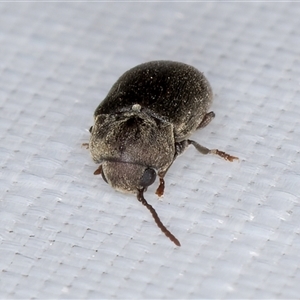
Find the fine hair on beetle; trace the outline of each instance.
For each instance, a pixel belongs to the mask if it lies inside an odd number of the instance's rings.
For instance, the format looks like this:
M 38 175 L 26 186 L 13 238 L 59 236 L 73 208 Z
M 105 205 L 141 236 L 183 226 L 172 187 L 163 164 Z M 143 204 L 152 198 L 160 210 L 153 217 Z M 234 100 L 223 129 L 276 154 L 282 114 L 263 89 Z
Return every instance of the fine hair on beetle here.
M 209 149 L 189 139 L 193 132 L 208 125 L 215 115 L 212 111 L 208 111 L 212 103 L 213 94 L 209 83 L 202 73 L 192 66 L 183 63 L 170 61 L 152 61 L 137 66 L 124 73 L 112 87 L 104 100 L 99 104 L 94 113 L 94 124 L 90 129 L 91 136 L 89 143 L 84 145 L 88 147 L 95 163 L 100 164 L 94 174 L 102 176 L 103 180 L 117 190 L 123 192 L 136 194 L 138 200 L 149 210 L 158 226 L 165 235 L 179 247 L 180 241 L 164 226 L 155 210 L 144 198 L 144 194 L 149 186 L 153 184 L 158 175 L 159 185 L 155 193 L 159 196 L 163 196 L 165 185 L 164 178 L 168 170 L 178 155 L 182 154 L 188 146 L 193 145 L 201 154 L 216 154 L 228 161 L 232 161 L 238 158 L 216 149 Z

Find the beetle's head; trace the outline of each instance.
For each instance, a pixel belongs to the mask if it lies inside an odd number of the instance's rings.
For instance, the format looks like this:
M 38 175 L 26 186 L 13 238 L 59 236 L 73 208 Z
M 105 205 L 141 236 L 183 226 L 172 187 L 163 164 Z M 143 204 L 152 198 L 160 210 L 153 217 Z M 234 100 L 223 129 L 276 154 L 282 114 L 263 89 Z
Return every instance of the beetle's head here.
M 109 184 L 115 189 L 122 192 L 131 193 L 137 193 L 141 190 L 145 190 L 155 181 L 156 177 L 156 171 L 152 168 L 147 167 L 139 164 L 130 163 L 126 162 L 112 161 L 103 161 L 100 168 L 94 173 L 97 174 L 101 173 L 103 180 Z

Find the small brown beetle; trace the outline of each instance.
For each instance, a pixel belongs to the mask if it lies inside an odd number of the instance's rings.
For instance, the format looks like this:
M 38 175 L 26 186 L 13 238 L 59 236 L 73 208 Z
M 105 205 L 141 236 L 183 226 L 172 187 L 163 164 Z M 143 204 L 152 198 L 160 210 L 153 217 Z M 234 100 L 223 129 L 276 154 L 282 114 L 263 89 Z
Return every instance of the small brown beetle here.
M 113 86 L 107 96 L 97 108 L 94 114 L 94 125 L 90 129 L 91 137 L 88 145 L 94 162 L 101 164 L 94 174 L 101 174 L 105 182 L 109 183 L 114 189 L 123 192 L 128 192 L 136 194 L 139 201 L 149 209 L 155 221 L 159 227 L 176 245 L 180 246 L 178 239 L 163 225 L 153 207 L 147 203 L 144 197 L 144 193 L 155 180 L 157 173 L 160 181 L 156 194 L 160 196 L 164 193 L 164 178 L 168 170 L 176 158 L 180 154 L 191 144 L 202 154 L 214 153 L 227 160 L 232 161 L 238 158 L 215 149 L 210 150 L 189 139 L 190 135 L 197 129 L 205 127 L 216 115 L 212 112 L 207 112 L 212 102 L 212 90 L 209 83 L 202 73 L 193 67 L 183 63 L 168 61 L 151 61 L 137 66 L 124 73 Z

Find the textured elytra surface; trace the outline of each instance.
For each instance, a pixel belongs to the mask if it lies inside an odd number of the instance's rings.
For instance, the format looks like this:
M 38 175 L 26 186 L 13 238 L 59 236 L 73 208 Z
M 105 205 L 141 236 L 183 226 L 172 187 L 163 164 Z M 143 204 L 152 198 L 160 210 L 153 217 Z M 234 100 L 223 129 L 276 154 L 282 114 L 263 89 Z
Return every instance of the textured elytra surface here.
M 119 78 L 95 112 L 95 117 L 101 114 L 108 114 L 117 113 L 131 109 L 134 104 L 141 104 L 142 110 L 149 109 L 149 114 L 173 125 L 175 138 L 178 141 L 182 140 L 194 131 L 204 117 L 211 105 L 212 99 L 212 93 L 211 88 L 206 78 L 198 70 L 191 66 L 180 62 L 168 61 L 152 61 L 134 67 L 126 72 Z
M 299 33 L 299 5 L 290 3 L 192 3 L 142 3 L 1 3 L 0 8 L 1 20 L 0 105 L 1 109 L 0 252 L 0 293 L 2 298 L 182 298 L 297 298 L 299 294 L 299 181 L 299 55 L 297 37 Z M 192 147 L 178 158 L 167 174 L 165 194 L 161 201 L 155 195 L 155 187 L 149 188 L 147 200 L 154 206 L 167 227 L 180 237 L 182 248 L 175 248 L 155 225 L 147 210 L 132 196 L 115 192 L 93 173 L 96 167 L 87 151 L 79 146 L 89 139 L 88 127 L 93 123 L 92 113 L 120 75 L 133 66 L 155 59 L 165 59 L 185 62 L 204 72 L 214 91 L 213 109 L 217 116 L 209 126 L 194 134 L 193 138 L 204 146 L 221 149 L 241 158 L 239 163 L 229 163 L 214 156 L 202 156 Z

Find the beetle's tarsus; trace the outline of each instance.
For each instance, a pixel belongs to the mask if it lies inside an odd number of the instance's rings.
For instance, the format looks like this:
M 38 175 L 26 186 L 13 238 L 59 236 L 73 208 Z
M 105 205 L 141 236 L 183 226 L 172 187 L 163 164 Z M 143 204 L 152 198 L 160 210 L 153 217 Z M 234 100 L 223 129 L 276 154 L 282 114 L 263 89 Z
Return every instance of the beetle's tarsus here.
M 229 162 L 233 162 L 233 160 L 238 160 L 239 158 L 226 153 L 217 149 L 213 149 L 208 152 L 210 153 L 218 155 L 226 160 L 231 161 Z

